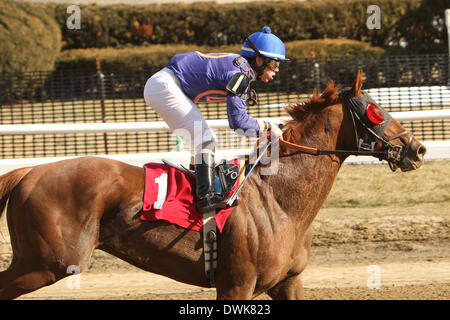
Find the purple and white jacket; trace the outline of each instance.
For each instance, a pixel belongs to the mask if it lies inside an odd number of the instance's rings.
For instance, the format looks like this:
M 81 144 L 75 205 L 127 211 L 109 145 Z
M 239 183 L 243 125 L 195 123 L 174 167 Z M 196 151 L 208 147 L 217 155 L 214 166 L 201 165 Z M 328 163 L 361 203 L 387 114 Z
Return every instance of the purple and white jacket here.
M 226 87 L 232 76 L 239 72 L 245 73 L 250 79 L 254 79 L 254 73 L 246 59 L 236 54 L 228 53 L 215 53 L 205 54 L 198 52 L 190 52 L 176 55 L 172 58 L 166 67 L 173 71 L 175 75 L 179 80 L 183 91 L 194 103 L 201 102 L 211 103 L 214 102 L 227 102 L 227 111 L 229 124 L 230 128 L 234 130 L 241 129 L 245 131 L 251 129 L 258 133 L 259 131 L 259 126 L 256 119 L 247 114 L 245 98 L 248 88 L 244 93 L 243 97 L 232 95 L 227 92 Z

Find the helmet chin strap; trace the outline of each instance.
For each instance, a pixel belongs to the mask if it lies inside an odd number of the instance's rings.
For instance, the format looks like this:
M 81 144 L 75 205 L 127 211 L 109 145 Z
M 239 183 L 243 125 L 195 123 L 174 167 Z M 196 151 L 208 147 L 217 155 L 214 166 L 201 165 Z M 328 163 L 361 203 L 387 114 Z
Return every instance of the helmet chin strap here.
M 266 68 L 267 64 L 264 60 L 264 62 L 262 65 L 258 66 L 256 62 L 256 57 L 255 57 L 251 59 L 250 58 L 249 63 L 252 69 L 256 72 L 257 76 L 257 80 L 260 80 L 260 76 L 264 73 L 264 69 Z
M 256 60 L 257 56 L 251 58 L 247 58 L 248 61 L 253 70 L 257 73 L 257 80 L 259 80 L 259 77 L 264 73 L 264 69 L 265 69 L 267 65 L 267 61 L 258 49 L 251 41 L 249 38 L 246 38 L 245 42 L 248 44 L 251 49 L 255 51 L 258 55 L 259 56 L 263 58 L 263 62 L 261 66 L 258 66 Z

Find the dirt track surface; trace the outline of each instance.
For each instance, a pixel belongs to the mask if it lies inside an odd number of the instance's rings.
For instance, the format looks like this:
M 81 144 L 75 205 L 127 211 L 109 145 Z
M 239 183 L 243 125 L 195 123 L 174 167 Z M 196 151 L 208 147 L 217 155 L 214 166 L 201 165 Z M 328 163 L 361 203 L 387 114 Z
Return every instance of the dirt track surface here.
M 319 264 L 315 263 L 310 265 L 304 273 L 305 293 L 307 299 L 425 299 L 450 299 L 450 259 L 435 258 L 424 260 L 410 260 L 399 262 L 379 262 L 376 266 L 380 271 L 381 281 L 379 289 L 369 289 L 366 284 L 371 271 L 369 261 L 353 262 L 354 263 L 330 262 Z M 24 296 L 20 299 L 115 299 L 184 300 L 215 299 L 215 289 L 205 289 L 183 284 L 166 278 L 129 267 L 122 270 L 113 270 L 101 272 L 93 271 L 81 274 L 78 279 L 73 276 L 51 286 Z M 257 299 L 270 299 L 267 295 L 262 295 Z
M 407 216 L 397 217 L 392 216 L 368 219 L 349 219 L 337 220 L 317 219 L 314 223 L 314 230 L 312 256 L 303 276 L 306 299 L 450 299 L 450 220 L 446 217 Z M 143 271 L 97 249 L 92 257 L 89 270 L 79 275 L 66 278 L 53 285 L 22 296 L 20 299 L 93 299 L 190 300 L 215 299 L 215 289 L 205 289 L 180 283 L 164 277 Z M 7 233 L 4 229 L 0 238 L 0 269 L 7 269 L 11 256 Z M 271 299 L 266 295 L 261 295 L 257 299 Z

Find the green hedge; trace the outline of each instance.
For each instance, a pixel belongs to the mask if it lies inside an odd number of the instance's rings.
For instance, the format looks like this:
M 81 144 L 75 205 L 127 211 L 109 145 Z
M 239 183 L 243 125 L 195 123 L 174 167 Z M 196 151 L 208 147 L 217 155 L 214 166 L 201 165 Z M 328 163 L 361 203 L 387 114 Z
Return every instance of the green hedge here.
M 217 46 L 241 43 L 246 36 L 261 29 L 265 25 L 269 25 L 275 34 L 285 41 L 332 38 L 341 37 L 368 42 L 377 46 L 384 46 L 404 40 L 412 45 L 422 48 L 427 47 L 431 50 L 445 50 L 446 28 L 433 25 L 436 21 L 442 25 L 447 0 L 317 0 L 304 2 L 292 1 L 231 3 L 233 4 L 199 3 L 183 3 L 159 5 L 133 6 L 122 5 L 106 6 L 81 6 L 82 25 L 81 30 L 68 30 L 65 26 L 67 5 L 57 5 L 52 7 L 56 18 L 63 31 L 63 37 L 67 49 L 74 48 L 138 46 L 149 44 L 189 44 Z M 369 15 L 366 11 L 368 6 L 377 4 L 381 10 L 381 29 L 370 30 L 365 26 Z
M 0 3 L 0 73 L 5 72 L 19 72 L 41 70 L 52 70 L 60 51 L 61 37 L 61 32 L 59 27 L 55 21 L 52 14 L 49 15 L 41 5 L 30 3 L 19 2 L 8 0 L 2 0 Z
M 198 51 L 206 53 L 211 52 L 230 52 L 239 53 L 241 45 L 235 45 L 216 47 L 189 45 L 156 45 L 145 47 L 141 47 L 118 49 L 111 48 L 99 49 L 75 49 L 62 52 L 57 65 L 59 70 L 68 69 L 91 71 L 92 72 L 96 70 L 96 57 L 99 56 L 103 70 L 115 70 L 119 69 L 138 70 L 149 67 L 162 66 L 166 65 L 173 56 L 178 53 L 193 51 Z M 366 56 L 381 55 L 385 53 L 383 49 L 376 47 L 372 47 L 366 43 L 353 40 L 343 39 L 327 39 L 325 40 L 316 40 L 296 41 L 286 42 L 287 55 L 291 60 L 310 58 L 314 55 L 318 57 L 339 56 Z

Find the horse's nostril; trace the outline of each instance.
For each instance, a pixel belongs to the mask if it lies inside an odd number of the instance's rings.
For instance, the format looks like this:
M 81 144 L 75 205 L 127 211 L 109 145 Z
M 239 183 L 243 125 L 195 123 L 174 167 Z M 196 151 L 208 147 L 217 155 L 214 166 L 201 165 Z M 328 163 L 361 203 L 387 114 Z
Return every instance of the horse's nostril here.
M 417 152 L 417 155 L 420 156 L 424 156 L 427 150 L 425 146 L 423 145 L 422 145 L 418 148 Z

